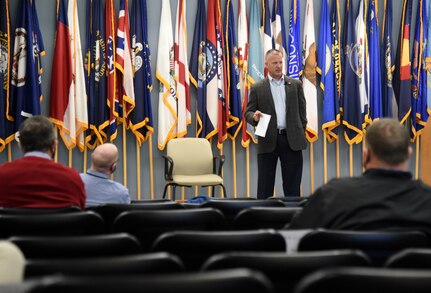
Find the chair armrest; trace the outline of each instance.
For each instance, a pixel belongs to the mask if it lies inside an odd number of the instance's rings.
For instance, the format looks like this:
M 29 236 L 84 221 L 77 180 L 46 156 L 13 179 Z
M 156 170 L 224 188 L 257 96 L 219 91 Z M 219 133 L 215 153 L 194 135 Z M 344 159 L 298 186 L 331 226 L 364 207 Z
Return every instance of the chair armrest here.
M 171 181 L 172 179 L 173 181 L 173 169 L 174 163 L 172 158 L 166 155 L 162 155 L 162 156 L 165 160 L 164 168 L 164 172 L 165 180 Z
M 213 157 L 213 173 L 218 175 L 221 176 L 222 176 L 222 171 L 223 165 L 225 161 L 225 156 L 223 155 L 218 155 Z M 218 169 L 217 166 L 217 161 L 218 163 Z

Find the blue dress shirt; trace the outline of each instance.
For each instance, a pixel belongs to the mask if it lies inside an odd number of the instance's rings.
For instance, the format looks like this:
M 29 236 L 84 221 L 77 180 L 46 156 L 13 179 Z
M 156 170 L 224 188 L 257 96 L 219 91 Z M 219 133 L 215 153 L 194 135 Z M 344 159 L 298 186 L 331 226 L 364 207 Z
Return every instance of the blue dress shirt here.
M 86 207 L 91 206 L 99 205 L 109 203 L 125 203 L 127 204 L 131 202 L 130 196 L 127 188 L 121 184 L 112 180 L 110 180 L 108 175 L 94 170 L 88 169 L 86 174 L 82 173 L 80 174 L 82 179 L 84 183 L 87 196 L 86 201 Z
M 280 80 L 275 80 L 272 76 L 268 75 L 272 95 L 274 102 L 277 118 L 277 128 L 280 129 L 285 129 L 286 127 L 286 97 L 284 80 L 284 76 L 281 77 Z

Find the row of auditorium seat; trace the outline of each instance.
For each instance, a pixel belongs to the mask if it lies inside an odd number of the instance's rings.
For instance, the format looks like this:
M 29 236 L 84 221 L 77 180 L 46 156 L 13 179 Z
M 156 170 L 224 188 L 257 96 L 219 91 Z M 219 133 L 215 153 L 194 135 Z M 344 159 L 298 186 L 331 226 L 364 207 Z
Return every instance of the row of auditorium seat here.
M 126 293 L 143 292 L 158 292 L 195 293 L 204 291 L 208 293 L 250 292 L 269 293 L 311 293 L 324 292 L 380 293 L 384 290 L 391 293 L 412 292 L 419 293 L 431 291 L 431 270 L 380 268 L 352 265 L 353 262 L 363 262 L 367 259 L 354 251 L 339 251 L 339 260 L 331 261 L 329 251 L 326 256 L 305 259 L 304 264 L 297 260 L 285 262 L 285 267 L 278 267 L 279 256 L 262 265 L 262 258 L 257 261 L 253 259 L 247 263 L 242 262 L 234 268 L 217 264 L 210 268 L 211 259 L 206 263 L 207 267 L 200 271 L 194 272 L 183 272 L 178 264 L 172 263 L 158 264 L 155 260 L 159 259 L 163 263 L 163 255 L 149 255 L 131 258 L 130 264 L 126 264 L 109 260 L 97 268 L 102 261 L 78 263 L 72 261 L 70 266 L 63 262 L 69 268 L 56 270 L 63 274 L 49 274 L 50 270 L 46 271 L 48 275 L 29 279 L 21 284 L 0 286 L 0 292 L 20 292 L 35 293 L 60 292 L 64 293 L 71 292 L 122 292 Z M 222 259 L 229 254 L 213 256 L 213 259 Z M 58 260 L 50 267 L 60 266 Z M 150 267 L 154 268 L 151 273 L 147 271 Z M 237 256 L 233 261 L 240 261 Z M 90 269 L 84 268 L 86 264 Z M 350 261 L 345 257 L 351 257 Z
M 60 236 L 14 236 L 7 239 L 19 247 L 27 259 L 48 258 L 69 258 L 117 256 L 150 252 L 167 252 L 178 256 L 184 263 L 186 270 L 198 270 L 207 258 L 215 254 L 230 251 L 257 252 L 278 252 L 287 254 L 289 243 L 283 235 L 286 231 L 267 229 L 259 230 L 221 231 L 176 231 L 166 232 L 157 237 L 148 247 L 143 246 L 137 238 L 127 233 L 117 233 L 94 235 Z M 394 232 L 378 231 L 347 231 L 313 230 L 305 234 L 299 241 L 297 252 L 305 252 L 340 249 L 357 249 L 363 251 L 369 258 L 372 266 L 382 266 L 391 255 L 406 248 L 430 248 L 429 239 L 425 234 L 415 231 Z
M 297 253 L 287 254 L 285 238 L 281 236 L 283 230 L 218 231 L 171 231 L 176 228 L 165 223 L 167 230 L 151 243 L 144 244 L 131 233 L 111 232 L 107 235 L 96 229 L 83 233 L 78 231 L 86 226 L 82 224 L 75 230 L 71 230 L 63 236 L 42 236 L 41 218 L 68 214 L 64 210 L 59 213 L 47 209 L 35 217 L 29 215 L 37 229 L 32 229 L 33 237 L 23 232 L 8 239 L 19 246 L 27 259 L 26 270 L 26 292 L 142 292 L 142 287 L 147 292 L 203 292 L 210 293 L 216 289 L 228 292 L 243 290 L 250 292 L 298 292 L 339 292 L 323 284 L 320 291 L 311 291 L 320 287 L 313 287 L 313 281 L 322 279 L 328 282 L 327 270 L 330 274 L 360 272 L 363 276 L 370 272 L 376 272 L 373 276 L 388 275 L 384 268 L 374 269 L 369 266 L 388 266 L 397 275 L 396 267 L 406 268 L 406 263 L 417 269 L 412 263 L 422 260 L 420 268 L 431 269 L 429 238 L 417 231 L 395 232 L 373 232 L 314 230 L 306 233 L 300 240 Z M 86 214 L 101 219 L 104 228 L 103 217 L 94 212 L 68 211 L 70 215 Z M 419 283 L 430 292 L 431 285 L 425 281 L 426 271 L 418 277 Z M 1 219 L 17 215 L 9 210 L 3 214 L 0 208 L 0 230 L 8 227 L 1 225 Z M 58 233 L 68 217 L 64 217 L 51 227 Z M 172 210 L 162 210 L 175 218 L 174 214 L 188 209 L 181 208 Z M 62 272 L 63 276 L 39 278 L 55 272 Z M 413 271 L 400 272 L 400 279 L 409 277 Z M 358 288 L 339 287 L 345 292 L 357 292 Z M 202 206 L 188 211 L 215 210 Z M 191 226 L 190 230 L 201 230 L 202 228 Z M 341 250 L 344 248 L 354 248 L 362 250 Z M 124 213 L 137 214 L 141 211 L 132 211 Z M 338 266 L 346 266 L 346 269 L 337 270 Z M 102 280 L 109 280 L 107 288 Z M 413 258 L 410 262 L 403 255 Z M 375 292 L 365 289 L 360 292 Z M 0 292 L 6 292 L 0 286 Z M 402 250 L 409 247 L 416 249 Z M 349 275 L 345 279 L 354 278 Z M 132 221 L 137 226 L 142 225 Z M 126 246 L 115 245 L 121 243 Z M 107 239 L 112 242 L 103 242 Z

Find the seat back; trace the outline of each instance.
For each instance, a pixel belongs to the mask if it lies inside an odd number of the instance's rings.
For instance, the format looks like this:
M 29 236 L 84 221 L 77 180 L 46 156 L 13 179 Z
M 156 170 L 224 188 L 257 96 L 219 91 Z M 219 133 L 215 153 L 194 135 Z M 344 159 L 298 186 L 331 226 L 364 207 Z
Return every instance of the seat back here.
M 25 279 L 44 276 L 60 273 L 67 276 L 90 276 L 117 275 L 170 273 L 181 272 L 185 269 L 179 257 L 163 252 L 156 253 L 139 254 L 120 256 L 106 256 L 102 258 L 94 258 L 90 257 L 82 258 L 40 259 L 31 259 L 26 262 L 25 267 Z
M 26 291 L 29 293 L 35 292 L 42 293 L 56 293 L 60 292 L 65 293 L 92 293 L 96 292 L 113 293 L 123 292 L 124 293 L 139 293 L 146 292 L 169 293 L 175 292 L 176 293 L 236 293 L 240 292 L 255 293 L 273 293 L 272 284 L 264 275 L 259 272 L 246 269 L 229 270 L 206 272 L 193 272 L 177 274 L 154 274 L 150 276 L 132 275 L 127 276 L 77 277 L 59 277 L 40 280 L 37 285 L 33 285 L 33 290 Z
M 198 209 L 168 210 L 127 211 L 120 214 L 113 223 L 113 232 L 127 232 L 137 237 L 145 251 L 149 251 L 155 239 L 164 232 L 180 230 L 196 230 L 201 231 L 216 230 L 223 225 L 224 218 L 223 214 L 218 210 L 210 208 L 202 208 Z
M 282 229 L 286 224 L 290 223 L 291 219 L 298 213 L 303 209 L 296 206 L 296 208 L 284 207 L 252 207 L 240 211 L 235 217 L 233 221 L 233 227 L 236 229 L 260 229 L 265 228 Z
M 141 246 L 135 237 L 126 233 L 111 233 L 113 234 L 74 236 L 64 236 L 60 237 L 54 236 L 19 236 L 8 238 L 11 242 L 18 246 L 23 253 L 26 259 L 45 258 L 69 258 L 90 257 L 113 256 L 136 254 L 143 252 Z
M 186 137 L 188 138 L 171 139 L 167 145 L 167 156 L 171 157 L 174 163 L 173 170 L 173 175 L 196 175 L 213 174 L 213 155 L 210 143 L 206 138 L 200 138 Z
M 0 214 L 9 215 L 9 214 L 14 215 L 20 215 L 43 214 L 60 213 L 77 212 L 81 211 L 81 208 L 77 206 L 66 206 L 68 207 L 54 208 L 17 208 L 1 207 L 0 210 Z
M 429 246 L 429 239 L 425 234 L 417 231 L 399 231 L 395 232 L 387 231 L 347 231 L 333 230 L 317 229 L 303 236 L 299 242 L 298 247 L 298 251 L 324 250 L 339 249 L 359 249 L 365 252 L 370 258 L 373 265 L 380 266 L 384 263 L 389 256 L 396 252 L 409 247 L 425 247 Z
M 236 268 L 242 267 L 260 271 L 268 277 L 274 285 L 276 292 L 280 293 L 287 292 L 291 292 L 296 284 L 305 276 L 319 269 L 338 266 L 369 266 L 370 262 L 368 258 L 363 252 L 356 250 L 335 250 L 331 251 L 307 252 L 288 254 L 284 252 L 231 252 L 214 255 L 207 260 L 202 267 L 203 270 L 218 270 Z
M 108 230 L 110 230 L 115 218 L 123 212 L 127 211 L 138 210 L 156 210 L 179 209 L 184 209 L 184 207 L 179 203 L 172 201 L 165 201 L 161 202 L 151 202 L 136 204 L 107 204 L 96 206 L 86 208 L 86 210 L 93 211 L 101 215 L 105 222 Z
M 144 204 L 151 203 L 164 202 L 168 202 L 171 200 L 162 198 L 160 199 L 143 199 L 131 200 L 131 204 Z
M 296 293 L 331 293 L 338 292 L 361 293 L 379 293 L 383 292 L 400 293 L 412 292 L 417 293 L 424 293 L 431 292 L 431 271 L 417 270 L 405 270 L 377 268 L 338 267 L 340 268 L 330 268 L 317 271 L 305 277 L 297 286 L 293 292 Z
M 88 211 L 82 211 L 80 212 L 37 214 L 12 214 L 0 215 L 0 237 L 3 238 L 19 235 L 57 235 L 81 235 L 98 234 L 102 232 L 104 228 L 104 221 L 98 214 Z
M 282 235 L 272 230 L 253 230 L 251 231 L 188 231 L 168 232 L 163 234 L 156 239 L 152 248 L 153 251 L 166 251 L 179 256 L 184 263 L 187 270 L 199 270 L 206 259 L 215 254 L 223 252 L 234 251 L 264 251 L 268 252 L 273 251 L 286 252 L 286 246 L 285 241 Z
M 224 214 L 227 224 L 225 229 L 229 229 L 236 215 L 242 210 L 253 207 L 285 207 L 282 201 L 276 200 L 258 200 L 260 199 L 252 200 L 240 200 L 242 199 L 234 200 L 226 200 L 216 199 L 218 200 L 213 200 L 202 203 L 200 207 L 209 207 L 219 209 Z
M 431 269 L 431 249 L 422 248 L 407 248 L 396 253 L 389 257 L 384 266 L 391 268 L 402 268 L 423 269 Z

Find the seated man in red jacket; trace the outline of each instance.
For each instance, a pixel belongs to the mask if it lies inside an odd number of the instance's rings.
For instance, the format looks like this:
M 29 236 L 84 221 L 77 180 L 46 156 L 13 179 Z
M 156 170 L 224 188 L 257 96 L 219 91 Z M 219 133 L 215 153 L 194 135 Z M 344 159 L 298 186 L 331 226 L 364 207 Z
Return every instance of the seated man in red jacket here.
M 11 162 L 0 165 L 0 207 L 56 208 L 74 205 L 84 209 L 86 197 L 84 186 L 79 174 L 76 170 L 70 168 L 58 163 L 52 161 L 56 151 L 58 142 L 55 129 L 52 123 L 48 118 L 41 116 L 33 116 L 24 121 L 21 125 L 19 132 L 19 145 L 24 154 L 24 157 Z

